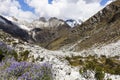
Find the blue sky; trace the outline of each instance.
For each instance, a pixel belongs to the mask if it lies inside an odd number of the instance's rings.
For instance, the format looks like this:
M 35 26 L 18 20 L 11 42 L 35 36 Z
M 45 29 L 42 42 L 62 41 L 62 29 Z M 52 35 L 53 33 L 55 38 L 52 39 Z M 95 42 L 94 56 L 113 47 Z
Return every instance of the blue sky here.
M 102 5 L 105 5 L 109 0 L 103 0 L 99 3 Z
M 52 2 L 52 0 L 48 0 L 48 3 L 51 4 Z
M 31 7 L 27 5 L 24 1 L 25 0 L 18 0 L 20 5 L 21 5 L 22 10 L 25 11 L 29 11 L 34 12 L 34 8 Z
M 27 11 L 32 11 L 34 14 L 34 8 L 31 7 L 27 5 L 24 1 L 25 0 L 18 0 L 21 6 L 22 10 Z M 48 0 L 48 4 L 52 4 L 52 0 Z

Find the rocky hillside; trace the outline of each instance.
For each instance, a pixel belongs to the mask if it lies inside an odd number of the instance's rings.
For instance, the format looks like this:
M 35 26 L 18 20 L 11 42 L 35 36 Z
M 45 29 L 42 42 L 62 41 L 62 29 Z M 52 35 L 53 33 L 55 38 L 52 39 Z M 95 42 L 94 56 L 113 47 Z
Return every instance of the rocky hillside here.
M 55 18 L 51 18 L 47 21 L 45 20 L 41 20 L 41 17 L 40 20 L 36 21 L 34 21 L 31 23 L 33 27 L 37 27 L 32 30 L 31 31 L 32 37 L 33 35 L 34 42 L 43 47 L 47 47 L 50 43 L 56 40 L 62 36 L 63 35 L 68 34 L 68 32 L 70 28 L 70 27 L 65 21 Z
M 112 3 L 107 6 L 102 10 L 97 13 L 86 21 L 84 22 L 79 26 L 77 26 L 69 30 L 69 34 L 62 36 L 56 40 L 53 41 L 45 48 L 53 50 L 57 49 L 64 48 L 76 51 L 80 51 L 84 49 L 87 49 L 91 47 L 101 45 L 105 45 L 110 43 L 115 42 L 120 39 L 120 1 L 118 0 L 116 0 L 116 1 Z
M 33 21 L 32 23 L 22 22 L 21 22 L 16 19 L 11 21 L 2 16 L 0 16 L 0 80 L 119 80 L 120 78 L 120 1 L 118 0 L 117 0 L 106 7 L 90 18 L 85 22 L 72 28 L 64 21 L 56 18 L 52 18 L 48 21 L 44 18 L 43 17 L 38 20 Z
M 80 52 L 74 52 L 65 50 L 53 51 L 47 50 L 37 45 L 28 43 L 21 40 L 17 38 L 13 37 L 9 34 L 1 30 L 0 33 L 0 41 L 5 42 L 3 43 L 0 42 L 0 78 L 3 80 L 6 78 L 6 80 L 10 79 L 15 80 L 21 79 L 20 80 L 32 79 L 30 78 L 35 79 L 39 78 L 38 80 L 89 80 L 104 80 L 102 79 L 109 80 L 119 80 L 120 76 L 120 68 L 119 70 L 120 63 L 119 65 L 120 59 L 120 51 L 119 53 L 120 47 L 120 41 L 113 43 L 109 44 L 105 46 L 93 48 Z M 41 63 L 45 63 L 43 66 L 44 72 L 45 73 L 41 74 L 42 73 L 40 65 Z M 12 53 L 6 52 L 6 50 L 12 50 L 11 49 L 16 51 Z M 15 60 L 11 59 L 12 56 L 13 58 L 14 56 Z M 9 73 L 5 70 L 9 70 L 10 69 Z M 28 65 L 30 64 L 34 65 L 32 66 Z M 42 79 L 41 79 L 40 75 L 42 75 Z M 1 53 L 1 49 L 3 50 Z M 31 70 L 32 68 L 32 72 L 31 74 Z M 51 71 L 52 69 L 52 73 L 51 75 Z M 49 73 L 48 75 L 48 71 L 50 71 Z M 51 64 L 52 66 L 48 65 Z M 7 45 L 5 45 L 6 42 Z M 26 76 L 23 75 L 26 74 Z M 32 76 L 29 75 L 32 74 Z M 27 73 L 25 72 L 28 71 Z M 17 73 L 19 74 L 14 74 Z M 3 73 L 4 71 L 4 75 Z
M 12 20 L 14 22 L 12 22 L 9 20 L 8 20 L 2 16 L 0 16 L 0 29 L 4 30 L 5 32 L 9 33 L 13 36 L 17 37 L 25 41 L 32 43 L 37 44 L 40 46 L 50 50 L 66 49 L 68 50 L 79 51 L 90 48 L 90 47 L 104 45 L 114 42 L 115 42 L 120 39 L 120 25 L 120 1 L 118 0 L 115 1 L 107 6 L 103 9 L 87 20 L 88 21 L 83 22 L 78 24 L 77 21 L 71 19 L 66 21 L 53 17 L 48 20 L 47 20 L 43 17 L 30 23 L 28 23 L 24 21 L 20 21 L 16 19 Z M 72 25 L 72 27 L 69 26 Z M 74 24 L 74 28 L 73 26 Z
M 53 17 L 48 20 L 47 20 L 43 17 L 42 17 L 38 20 L 34 20 L 34 21 L 30 23 L 29 21 L 29 23 L 24 21 L 14 20 L 14 18 L 6 18 L 2 16 L 0 16 L 0 29 L 1 29 L 6 32 L 12 35 L 13 36 L 23 40 L 27 42 L 28 42 L 40 45 L 40 46 L 48 48 L 46 47 L 52 42 L 60 38 L 61 36 L 66 35 L 67 35 L 69 30 L 71 27 L 64 21 L 60 19 L 58 19 L 54 17 Z

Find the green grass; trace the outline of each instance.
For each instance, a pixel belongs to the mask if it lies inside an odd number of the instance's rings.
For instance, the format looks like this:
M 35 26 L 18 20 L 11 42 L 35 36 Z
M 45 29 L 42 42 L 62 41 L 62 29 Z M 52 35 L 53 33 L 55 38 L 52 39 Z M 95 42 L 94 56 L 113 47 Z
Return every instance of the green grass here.
M 103 79 L 105 75 L 105 73 L 113 74 L 116 75 L 120 75 L 120 60 L 115 57 L 106 58 L 106 56 L 102 55 L 102 56 L 98 58 L 99 57 L 91 56 L 92 55 L 85 57 L 80 56 L 66 57 L 66 60 L 68 60 L 71 66 L 79 66 L 83 67 L 79 70 L 80 74 L 81 74 L 87 71 L 87 70 L 94 71 L 95 71 L 95 75 L 94 75 L 97 80 L 103 80 Z
M 26 50 L 25 51 L 19 52 L 17 60 L 20 61 L 27 61 L 28 59 L 28 58 L 30 51 Z
M 13 57 L 18 61 L 26 61 L 30 58 L 28 57 L 29 55 L 29 51 L 28 50 L 22 51 L 18 53 L 14 50 L 10 51 L 11 52 L 6 51 L 2 52 L 4 51 L 0 49 L 0 60 L 1 62 L 4 58 L 9 57 Z

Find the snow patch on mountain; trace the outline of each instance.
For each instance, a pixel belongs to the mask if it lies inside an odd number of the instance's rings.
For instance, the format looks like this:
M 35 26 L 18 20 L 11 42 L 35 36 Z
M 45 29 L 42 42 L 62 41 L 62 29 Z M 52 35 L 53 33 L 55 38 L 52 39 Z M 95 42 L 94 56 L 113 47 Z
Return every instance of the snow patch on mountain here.
M 17 25 L 22 29 L 23 29 L 27 31 L 30 31 L 32 29 L 27 27 L 28 26 L 22 25 Z
M 71 27 L 74 27 L 78 25 L 81 25 L 82 23 L 82 21 L 80 20 L 69 19 L 65 21 L 67 22 L 66 23 Z

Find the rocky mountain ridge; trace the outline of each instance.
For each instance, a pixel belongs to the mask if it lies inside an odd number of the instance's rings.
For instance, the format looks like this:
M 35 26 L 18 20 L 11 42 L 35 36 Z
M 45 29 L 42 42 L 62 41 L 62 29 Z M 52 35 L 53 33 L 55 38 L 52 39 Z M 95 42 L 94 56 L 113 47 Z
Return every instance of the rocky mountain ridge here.
M 81 23 L 81 25 L 74 25 L 77 26 L 72 28 L 67 24 L 67 20 L 66 22 L 60 19 L 58 19 L 54 17 L 47 20 L 43 17 L 30 23 L 25 22 L 20 25 L 19 26 L 19 21 L 15 20 L 16 24 L 15 23 L 8 20 L 1 16 L 1 20 L 2 22 L 1 25 L 1 29 L 4 28 L 3 30 L 5 30 L 5 29 L 3 26 L 5 25 L 12 27 L 10 30 L 6 30 L 9 33 L 17 36 L 28 42 L 31 42 L 39 45 L 47 49 L 54 50 L 65 48 L 70 50 L 79 51 L 89 48 L 93 46 L 104 45 L 119 40 L 120 32 L 119 22 L 120 18 L 120 1 L 118 0 L 108 5 L 103 9 L 90 18 L 86 21 Z M 69 20 L 73 22 L 76 20 Z M 3 21 L 6 21 L 7 25 Z M 2 21 L 2 18 L 4 20 Z M 21 33 L 22 31 L 22 35 Z M 15 29 L 16 28 L 18 29 Z M 11 31 L 13 32 L 10 32 Z
M 100 45 L 98 46 L 106 44 L 111 43 L 120 39 L 119 37 L 120 35 L 120 25 L 119 27 L 120 23 L 120 1 L 118 0 L 116 0 L 116 1 L 108 5 L 103 9 L 90 18 L 86 21 L 84 22 L 80 25 L 69 30 L 69 34 L 65 36 L 63 36 L 59 39 L 57 40 L 63 40 L 59 43 L 55 43 L 58 41 L 54 42 L 47 46 L 48 49 L 52 49 L 54 50 L 57 45 L 57 48 L 55 49 L 59 49 L 63 47 L 64 49 L 64 47 L 69 48 L 74 45 L 74 44 L 78 44 L 73 47 L 74 52 L 75 51 L 80 51 L 91 47 L 97 45 L 95 46 Z M 54 47 L 53 45 L 54 43 Z M 71 43 L 71 46 L 70 45 Z
M 1 27 L 0 28 L 6 32 L 14 36 L 19 37 L 23 40 L 28 41 L 26 42 L 39 43 L 45 42 L 46 44 L 46 45 L 51 41 L 56 39 L 62 35 L 61 31 L 62 32 L 68 31 L 67 30 L 71 27 L 66 23 L 65 22 L 65 21 L 55 18 L 56 17 L 51 18 L 47 21 L 46 22 L 45 18 L 42 17 L 38 20 L 36 20 L 30 23 L 26 22 L 22 22 L 18 20 L 13 20 L 13 18 L 10 18 L 8 19 L 2 16 L 0 16 Z
M 0 79 L 4 75 L 6 79 L 6 74 L 8 74 L 4 72 L 4 68 L 6 70 L 5 66 L 3 66 L 3 61 L 6 61 L 5 58 L 10 58 L 5 56 L 12 55 L 18 62 L 17 63 L 31 62 L 34 64 L 38 64 L 46 62 L 52 65 L 52 80 L 119 80 L 120 78 L 120 13 L 120 1 L 118 0 L 109 5 L 101 11 L 97 13 L 97 14 L 81 24 L 82 25 L 78 25 L 75 27 L 71 28 L 67 25 L 65 24 L 57 26 L 59 27 L 53 28 L 54 27 L 46 28 L 48 27 L 41 28 L 41 26 L 36 27 L 32 26 L 33 27 L 28 28 L 30 24 L 26 23 L 22 24 L 17 24 L 13 21 L 8 20 L 0 15 L 0 68 Z M 9 45 L 9 47 L 5 46 L 7 50 L 10 46 L 15 52 L 11 54 L 10 54 L 3 49 L 3 44 L 1 47 L 2 41 L 5 44 Z M 24 76 L 24 71 L 20 73 L 17 73 L 21 75 L 19 75 L 13 74 L 10 79 L 13 80 L 18 80 L 19 77 Z M 40 18 L 40 21 L 45 22 L 47 21 L 43 18 Z M 56 21 L 60 22 L 54 18 L 52 20 L 56 22 Z M 47 76 L 42 74 L 46 80 L 50 80 L 45 78 Z M 36 78 L 36 74 L 35 73 L 35 76 L 31 76 Z M 10 67 L 12 66 L 7 65 L 6 66 Z M 33 74 L 36 71 L 32 71 Z M 40 80 L 44 80 L 45 79 L 40 79 Z M 10 78 L 8 76 L 8 78 L 6 80 Z M 14 69 L 13 66 L 12 69 Z M 55 25 L 57 24 L 52 24 Z
M 96 80 L 95 76 L 94 76 L 96 72 L 88 69 L 88 70 L 89 71 L 80 73 L 79 69 L 80 70 L 82 70 L 82 66 L 72 66 L 69 64 L 76 64 L 76 61 L 74 59 L 77 59 L 78 56 L 79 59 L 79 56 L 83 57 L 83 60 L 87 59 L 87 57 L 91 59 L 90 57 L 95 56 L 99 58 L 101 58 L 101 56 L 105 56 L 109 58 L 113 58 L 113 60 L 115 56 L 120 56 L 119 49 L 120 51 L 120 41 L 119 41 L 115 43 L 109 44 L 105 46 L 101 47 L 92 48 L 88 50 L 86 50 L 79 52 L 74 52 L 65 50 L 53 51 L 47 50 L 37 45 L 24 42 L 19 39 L 13 37 L 9 34 L 4 32 L 5 31 L 0 31 L 0 41 L 4 41 L 5 43 L 9 45 L 18 52 L 19 58 L 24 58 L 24 55 L 20 56 L 21 51 L 29 51 L 29 54 L 27 58 L 25 59 L 29 62 L 34 62 L 38 64 L 39 63 L 50 62 L 48 63 L 52 64 L 52 68 L 54 73 L 53 73 L 54 75 L 53 80 L 89 80 Z M 120 76 L 118 75 L 111 74 L 109 73 L 105 73 L 104 79 L 106 80 L 109 79 L 115 80 L 119 80 Z M 68 58 L 73 58 L 73 60 L 70 60 L 74 62 L 72 63 L 66 60 L 70 59 Z M 119 58 L 118 58 L 114 60 L 119 60 Z M 74 58 L 75 56 L 76 58 Z M 78 62 L 77 63 L 78 65 Z M 88 77 L 85 77 L 86 76 Z

